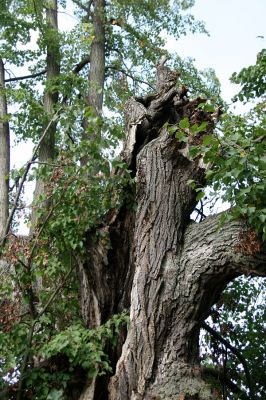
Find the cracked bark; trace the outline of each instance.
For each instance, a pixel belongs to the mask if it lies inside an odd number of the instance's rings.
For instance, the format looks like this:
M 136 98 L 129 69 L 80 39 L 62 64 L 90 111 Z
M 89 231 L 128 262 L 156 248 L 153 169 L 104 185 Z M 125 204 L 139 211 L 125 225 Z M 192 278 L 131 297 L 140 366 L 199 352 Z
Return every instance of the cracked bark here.
M 170 82 L 165 89 L 145 99 L 131 99 L 126 105 L 126 127 L 128 135 L 122 155 L 136 177 L 136 213 L 124 206 L 98 227 L 110 239 L 111 249 L 107 250 L 101 242 L 92 241 L 89 233 L 87 244 L 88 262 L 79 266 L 82 314 L 88 327 L 92 327 L 104 322 L 113 314 L 130 307 L 130 327 L 114 375 L 109 382 L 109 393 L 103 386 L 107 384 L 107 378 L 99 390 L 90 386 L 83 392 L 82 399 L 107 399 L 112 400 L 143 399 L 214 399 L 215 395 L 202 378 L 198 355 L 198 342 L 200 326 L 229 281 L 242 274 L 266 275 L 265 254 L 256 254 L 249 256 L 236 251 L 240 233 L 247 229 L 242 222 L 231 222 L 219 228 L 219 217 L 210 217 L 199 224 L 190 221 L 190 215 L 196 204 L 196 194 L 187 183 L 190 178 L 203 185 L 205 166 L 200 158 L 189 159 L 188 146 L 196 140 L 201 140 L 201 136 L 191 138 L 186 146 L 169 135 L 164 122 L 176 123 L 186 115 L 191 120 L 208 120 L 207 133 L 211 133 L 213 125 L 210 115 L 196 109 L 202 99 L 189 101 L 179 95 L 180 91 Z

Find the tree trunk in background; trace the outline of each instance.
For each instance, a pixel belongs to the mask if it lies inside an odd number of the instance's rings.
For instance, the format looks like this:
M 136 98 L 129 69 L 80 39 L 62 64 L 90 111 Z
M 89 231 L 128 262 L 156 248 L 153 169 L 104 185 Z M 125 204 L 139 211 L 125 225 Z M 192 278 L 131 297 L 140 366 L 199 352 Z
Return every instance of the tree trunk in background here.
M 93 0 L 94 7 L 93 16 L 93 34 L 94 38 L 92 42 L 90 54 L 89 86 L 90 85 L 88 94 L 87 99 L 87 105 L 92 107 L 97 114 L 101 114 L 103 103 L 103 94 L 105 75 L 105 0 Z
M 59 75 L 60 71 L 60 58 L 58 38 L 57 4 L 57 0 L 50 0 L 46 2 L 46 22 L 49 30 L 47 44 L 47 84 Z M 55 153 L 55 142 L 56 122 L 52 123 L 48 133 L 40 145 L 38 161 L 40 162 L 48 162 L 54 159 Z M 44 96 L 44 112 L 48 117 L 45 129 L 51 118 L 54 112 L 54 108 L 58 101 L 58 92 L 54 90 L 46 89 Z M 40 179 L 37 179 L 34 195 L 34 202 L 38 199 L 41 194 L 45 194 L 45 182 Z M 32 227 L 31 230 L 33 230 L 36 223 L 36 213 L 34 209 L 32 213 L 31 223 Z M 47 205 L 44 201 L 43 206 Z
M 9 128 L 9 124 L 7 120 L 7 106 L 6 97 L 4 91 L 5 87 L 4 80 L 4 76 L 5 74 L 3 61 L 0 57 L 0 239 L 4 233 L 9 211 L 9 184 L 10 162 L 10 145 Z
M 199 333 L 202 322 L 207 318 L 211 307 L 217 300 L 228 282 L 241 274 L 266 275 L 265 256 L 261 254 L 245 255 L 240 249 L 239 236 L 246 228 L 242 222 L 230 222 L 219 230 L 218 217 L 210 217 L 199 224 L 190 221 L 190 215 L 196 204 L 196 192 L 186 183 L 192 178 L 199 185 L 204 183 L 205 166 L 201 157 L 189 158 L 189 146 L 199 144 L 205 134 L 211 134 L 213 127 L 212 116 L 197 108 L 203 99 L 188 101 L 175 86 L 176 76 L 165 69 L 165 82 L 158 82 L 158 92 L 153 96 L 129 100 L 125 107 L 127 138 L 123 154 L 124 160 L 136 178 L 136 212 L 125 205 L 119 210 L 111 213 L 97 230 L 110 237 L 110 245 L 107 250 L 100 240 L 97 244 L 93 231 L 87 236 L 87 262 L 79 265 L 80 293 L 82 315 L 87 326 L 94 327 L 107 321 L 113 314 L 130 307 L 130 324 L 125 343 L 118 346 L 116 356 L 111 355 L 115 369 L 113 377 L 98 378 L 96 382 L 88 382 L 79 400 L 160 400 L 171 400 L 214 399 L 218 396 L 202 378 L 199 357 Z M 188 137 L 188 143 L 179 142 L 174 136 L 170 135 L 165 125 L 167 121 L 178 126 L 178 121 L 186 117 L 193 123 L 208 122 L 206 132 Z
M 92 15 L 93 23 L 93 39 L 90 51 L 90 66 L 88 78 L 89 82 L 89 88 L 87 96 L 85 98 L 85 105 L 90 108 L 91 112 L 101 118 L 103 103 L 103 96 L 105 76 L 105 0 L 94 0 L 92 3 L 94 7 Z M 88 118 L 84 117 L 83 122 L 83 140 L 96 140 L 100 138 L 101 134 L 100 128 L 97 125 L 93 127 L 93 133 L 88 132 L 89 123 Z M 82 163 L 86 164 L 88 161 L 88 157 L 83 157 Z

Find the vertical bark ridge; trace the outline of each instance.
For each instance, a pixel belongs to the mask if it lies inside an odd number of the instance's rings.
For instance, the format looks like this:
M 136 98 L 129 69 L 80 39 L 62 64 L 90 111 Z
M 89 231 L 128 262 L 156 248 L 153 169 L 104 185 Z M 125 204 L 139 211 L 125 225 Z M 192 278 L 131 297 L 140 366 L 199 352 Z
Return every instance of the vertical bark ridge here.
M 169 136 L 167 130 L 163 130 L 160 137 L 147 144 L 138 155 L 137 164 L 137 198 L 138 208 L 136 216 L 135 234 L 136 252 L 136 270 L 133 284 L 131 302 L 131 317 L 132 323 L 126 343 L 123 350 L 122 361 L 117 367 L 122 380 L 128 382 L 127 393 L 110 395 L 112 399 L 130 399 L 133 392 L 143 397 L 149 385 L 154 379 L 159 360 L 163 359 L 164 345 L 173 315 L 173 309 L 177 308 L 178 296 L 175 292 L 179 271 L 175 270 L 181 246 L 184 228 L 189 220 L 189 216 L 195 205 L 195 194 L 187 184 L 188 179 L 195 179 L 199 180 L 203 178 L 202 172 L 191 162 L 186 159 L 179 153 L 177 141 Z M 133 365 L 131 359 L 135 359 Z M 117 383 L 120 384 L 120 376 Z M 134 357 L 132 353 L 134 348 Z

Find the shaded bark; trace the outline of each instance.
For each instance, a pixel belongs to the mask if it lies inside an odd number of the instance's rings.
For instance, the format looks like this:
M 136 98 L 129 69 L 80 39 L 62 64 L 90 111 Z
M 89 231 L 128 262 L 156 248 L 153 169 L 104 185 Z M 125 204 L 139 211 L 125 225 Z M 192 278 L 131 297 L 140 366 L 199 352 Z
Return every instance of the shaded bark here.
M 10 158 L 10 145 L 9 124 L 7 118 L 7 104 L 5 92 L 4 93 L 5 87 L 5 74 L 3 61 L 0 57 L 0 240 L 4 234 L 9 212 L 9 198 L 8 194 L 9 188 Z

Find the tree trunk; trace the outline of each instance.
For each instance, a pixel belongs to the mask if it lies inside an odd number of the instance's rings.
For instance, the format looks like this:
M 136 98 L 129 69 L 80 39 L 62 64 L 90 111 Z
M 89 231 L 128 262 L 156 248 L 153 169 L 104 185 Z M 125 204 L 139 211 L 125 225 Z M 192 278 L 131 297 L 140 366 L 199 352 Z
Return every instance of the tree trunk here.
M 10 145 L 9 128 L 9 124 L 7 118 L 7 107 L 6 96 L 4 91 L 5 87 L 4 81 L 5 77 L 3 60 L 0 57 L 0 239 L 4 233 L 8 217 L 9 211 L 9 198 L 8 194 L 9 190 L 9 184 L 10 162 Z
M 89 90 L 87 98 L 87 105 L 92 107 L 93 110 L 98 114 L 100 114 L 102 110 L 103 100 L 103 94 L 105 75 L 105 0 L 94 0 L 93 3 L 94 7 L 93 16 L 93 36 L 94 38 L 92 42 L 90 54 L 89 86 Z
M 92 17 L 93 23 L 93 38 L 91 46 L 89 60 L 90 58 L 90 66 L 88 78 L 89 84 L 89 88 L 87 96 L 85 98 L 85 103 L 89 110 L 89 115 L 101 117 L 103 104 L 103 96 L 105 76 L 105 0 L 94 0 L 92 3 L 94 8 L 93 9 Z M 88 117 L 83 117 L 83 133 L 82 138 L 87 141 L 94 140 L 98 140 L 101 136 L 101 129 L 99 125 L 95 124 L 93 127 L 93 133 L 88 131 L 90 125 Z M 87 156 L 82 158 L 82 163 L 85 165 L 89 161 Z
M 230 222 L 219 229 L 219 217 L 210 217 L 200 224 L 190 221 L 190 215 L 196 204 L 196 193 L 187 183 L 191 178 L 199 185 L 204 184 L 204 173 L 206 168 L 201 157 L 189 158 L 189 146 L 200 143 L 204 134 L 211 134 L 213 127 L 212 115 L 197 109 L 202 99 L 188 101 L 176 87 L 167 74 L 167 84 L 158 81 L 158 93 L 143 99 L 130 99 L 126 105 L 126 122 L 127 136 L 123 156 L 136 179 L 136 212 L 124 206 L 107 217 L 105 223 L 98 227 L 110 240 L 109 251 L 104 247 L 101 241 L 96 242 L 92 231 L 87 237 L 88 264 L 80 264 L 79 269 L 82 314 L 87 327 L 94 327 L 104 322 L 115 313 L 130 306 L 130 326 L 115 373 L 109 382 L 109 392 L 104 386 L 108 380 L 89 383 L 82 395 L 81 400 L 96 399 L 122 400 L 145 399 L 216 399 L 215 394 L 202 378 L 199 360 L 199 333 L 202 322 L 206 319 L 212 306 L 217 300 L 227 284 L 241 274 L 266 275 L 265 254 L 246 255 L 239 250 L 240 234 L 247 229 L 242 222 Z M 176 124 L 184 117 L 188 117 L 191 123 L 207 121 L 206 132 L 192 136 L 188 135 L 188 143 L 180 142 L 168 132 L 165 122 Z
M 49 31 L 47 41 L 47 85 L 60 74 L 60 58 L 58 36 L 57 6 L 57 0 L 50 0 L 46 2 L 46 21 Z M 56 122 L 54 122 L 50 125 L 49 131 L 40 146 L 38 159 L 40 163 L 45 163 L 54 159 L 55 155 L 55 142 Z M 52 117 L 55 110 L 55 106 L 58 101 L 58 91 L 53 89 L 45 89 L 44 100 L 44 111 L 48 118 L 47 123 L 44 128 L 44 130 Z M 37 179 L 34 195 L 34 201 L 38 200 L 39 196 L 45 194 L 45 182 L 41 179 Z M 36 225 L 37 219 L 35 210 L 33 210 L 31 219 L 32 231 Z M 45 202 L 41 205 L 45 207 L 49 204 Z

